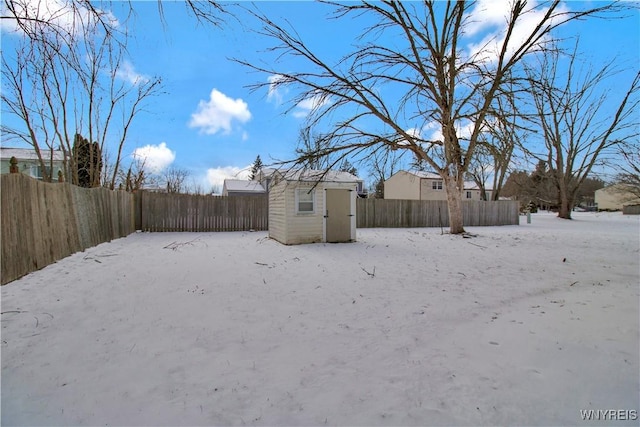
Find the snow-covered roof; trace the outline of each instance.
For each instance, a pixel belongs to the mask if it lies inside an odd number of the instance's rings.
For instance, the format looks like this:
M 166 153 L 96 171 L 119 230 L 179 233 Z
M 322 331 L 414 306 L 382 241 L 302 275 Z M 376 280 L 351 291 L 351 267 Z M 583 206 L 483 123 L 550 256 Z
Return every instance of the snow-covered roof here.
M 319 181 L 326 182 L 358 182 L 362 180 L 352 174 L 342 171 L 337 171 L 331 170 L 327 171 L 323 170 L 300 169 L 298 170 L 284 170 L 280 172 L 284 178 L 289 181 L 298 181 L 315 182 Z
M 464 190 L 480 190 L 480 188 L 476 182 L 472 181 L 465 181 L 464 184 Z M 493 191 L 493 189 L 491 187 L 485 186 L 485 191 Z
M 261 168 L 259 174 L 260 174 L 264 177 L 268 178 L 272 176 L 274 173 L 278 172 L 278 169 L 274 168 L 264 167 L 265 168 Z
M 224 179 L 224 186 L 227 191 L 253 193 L 264 193 L 265 191 L 264 187 L 257 181 L 246 180 L 232 179 Z
M 431 179 L 442 179 L 440 175 L 434 172 L 422 171 L 411 170 L 409 171 L 405 171 L 406 173 L 411 174 L 415 176 L 420 178 Z M 480 190 L 480 188 L 475 181 L 464 181 L 464 190 Z M 492 191 L 492 188 L 486 187 L 485 188 L 486 191 Z
M 409 170 L 411 171 L 406 171 L 407 173 L 412 174 L 420 178 L 431 179 L 441 179 L 441 177 L 439 174 L 432 172 L 425 171 Z
M 34 149 L 16 148 L 4 147 L 0 147 L 0 158 L 5 159 L 10 159 L 11 157 L 15 157 L 19 160 L 38 160 L 38 157 Z M 53 161 L 64 161 L 64 152 L 60 150 L 53 150 Z M 44 161 L 50 159 L 51 154 L 51 150 L 40 150 L 41 155 Z

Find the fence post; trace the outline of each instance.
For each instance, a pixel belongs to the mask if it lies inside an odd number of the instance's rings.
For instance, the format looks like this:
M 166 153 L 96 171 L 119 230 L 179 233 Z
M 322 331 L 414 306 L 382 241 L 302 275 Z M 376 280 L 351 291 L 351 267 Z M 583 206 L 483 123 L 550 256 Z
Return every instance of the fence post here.
M 142 206 L 143 200 L 143 195 L 144 191 L 140 190 L 135 190 L 137 191 L 132 191 L 134 200 L 133 210 L 134 220 L 134 230 L 143 230 L 144 232 L 143 225 L 143 216 L 142 212 L 143 212 Z
M 13 155 L 10 159 L 9 164 L 10 162 L 10 173 L 19 173 L 18 162 L 17 158 L 14 156 Z

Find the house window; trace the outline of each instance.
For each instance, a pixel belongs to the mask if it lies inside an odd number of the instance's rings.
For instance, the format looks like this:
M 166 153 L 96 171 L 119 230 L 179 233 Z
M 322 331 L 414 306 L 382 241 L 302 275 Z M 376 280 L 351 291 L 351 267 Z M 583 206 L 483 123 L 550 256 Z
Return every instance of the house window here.
M 443 181 L 432 181 L 432 189 L 435 190 L 442 190 L 443 188 Z
M 466 193 L 466 197 L 467 199 L 471 199 L 472 197 L 472 193 L 471 191 L 467 191 Z
M 40 166 L 33 165 L 31 166 L 30 167 L 30 176 L 31 176 L 37 179 L 42 180 L 43 178 L 42 170 Z M 51 169 L 48 167 L 46 167 L 46 171 L 51 179 Z
M 296 199 L 297 213 L 307 214 L 314 213 L 314 208 L 315 192 L 316 191 L 302 188 L 296 189 Z

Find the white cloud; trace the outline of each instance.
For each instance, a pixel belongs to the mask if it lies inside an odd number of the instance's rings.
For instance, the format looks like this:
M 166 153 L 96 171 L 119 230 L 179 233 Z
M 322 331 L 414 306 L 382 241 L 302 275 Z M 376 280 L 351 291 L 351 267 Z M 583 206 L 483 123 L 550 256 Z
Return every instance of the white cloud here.
M 146 170 L 153 174 L 159 173 L 170 165 L 175 159 L 175 153 L 168 148 L 165 142 L 163 142 L 158 145 L 148 145 L 141 147 L 135 149 L 132 155 L 133 159 L 144 161 L 144 165 Z
M 471 56 L 475 55 L 489 62 L 495 62 L 505 40 L 507 26 L 513 1 L 509 0 L 479 0 L 469 14 L 470 18 L 469 25 L 465 27 L 466 35 L 470 37 L 477 36 L 483 39 L 468 45 L 468 54 Z M 510 55 L 524 42 L 539 23 L 547 12 L 548 8 L 540 7 L 538 0 L 530 0 L 524 13 L 520 15 L 511 35 L 507 51 Z M 558 14 L 569 10 L 563 3 L 553 14 Z M 546 24 L 553 24 L 553 19 Z M 540 43 L 544 43 L 547 39 L 543 39 Z
M 434 121 L 429 123 L 425 126 L 425 130 L 421 133 L 426 136 L 425 141 L 444 141 L 444 136 L 442 132 L 442 128 L 440 123 Z M 464 121 L 456 123 L 456 134 L 459 139 L 464 140 L 468 140 L 473 132 L 474 126 L 474 122 L 468 120 L 464 120 Z M 407 131 L 408 133 L 411 129 Z
M 463 139 L 468 140 L 471 136 L 475 126 L 475 123 L 471 121 L 467 120 L 466 120 L 462 122 L 458 122 L 456 128 L 456 132 L 459 139 Z
M 428 141 L 444 141 L 444 136 L 442 132 L 442 127 L 440 123 L 434 121 L 429 123 L 425 126 L 425 130 L 430 131 L 425 139 Z
M 296 109 L 293 113 L 294 117 L 299 118 L 304 118 L 313 110 L 321 107 L 327 103 L 326 98 L 321 95 L 316 95 L 309 98 L 303 100 L 296 105 Z
M 286 77 L 278 74 L 268 76 L 269 87 L 267 96 L 267 100 L 273 102 L 277 105 L 282 104 L 284 97 L 288 92 L 287 88 L 277 85 L 286 80 Z
M 21 0 L 12 2 L 13 11 L 9 11 L 4 1 L 0 10 L 3 17 L 11 17 L 16 16 L 22 19 L 23 24 L 28 26 L 35 22 L 46 22 L 50 23 L 51 27 L 72 34 L 80 33 L 82 25 L 93 24 L 96 22 L 96 14 L 99 14 L 102 22 L 106 23 L 112 28 L 117 28 L 121 25 L 118 20 L 112 12 L 99 9 L 92 11 L 79 3 L 62 0 Z M 21 31 L 15 19 L 0 19 L 0 27 L 3 31 L 12 32 L 17 32 Z
M 511 1 L 491 0 L 478 0 L 470 14 L 470 18 L 468 24 L 465 28 L 465 35 L 472 36 L 491 27 L 497 27 L 506 23 L 510 12 L 512 3 Z
M 243 168 L 235 166 L 226 166 L 208 169 L 206 175 L 207 183 L 221 192 L 222 190 L 224 179 L 239 179 L 243 180 L 248 179 L 250 174 L 251 164 Z
M 119 68 L 115 70 L 115 76 L 123 80 L 127 81 L 133 85 L 137 85 L 141 83 L 145 83 L 149 81 L 149 77 L 141 74 L 137 73 L 133 65 L 130 61 L 126 60 L 121 63 Z
M 192 114 L 189 126 L 195 128 L 200 128 L 201 132 L 212 135 L 222 131 L 226 134 L 230 133 L 232 128 L 232 122 L 236 121 L 244 124 L 252 118 L 246 102 L 241 99 L 232 99 L 216 89 L 212 89 L 210 97 L 208 101 L 201 100 L 198 105 L 196 112 Z
M 421 138 L 421 132 L 419 129 L 415 128 L 410 128 L 405 130 L 405 133 L 409 135 L 414 138 Z M 410 144 L 408 140 L 403 138 L 402 138 L 398 140 L 396 145 L 400 147 L 405 146 L 409 146 Z

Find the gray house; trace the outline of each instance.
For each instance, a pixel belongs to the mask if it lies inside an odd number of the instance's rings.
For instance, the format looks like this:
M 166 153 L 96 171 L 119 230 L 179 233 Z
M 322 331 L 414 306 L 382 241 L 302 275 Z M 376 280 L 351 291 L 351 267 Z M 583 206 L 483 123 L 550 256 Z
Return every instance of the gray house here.
M 259 181 L 255 181 L 249 180 L 229 179 L 225 179 L 223 185 L 222 196 L 244 196 L 265 195 L 266 191 Z

